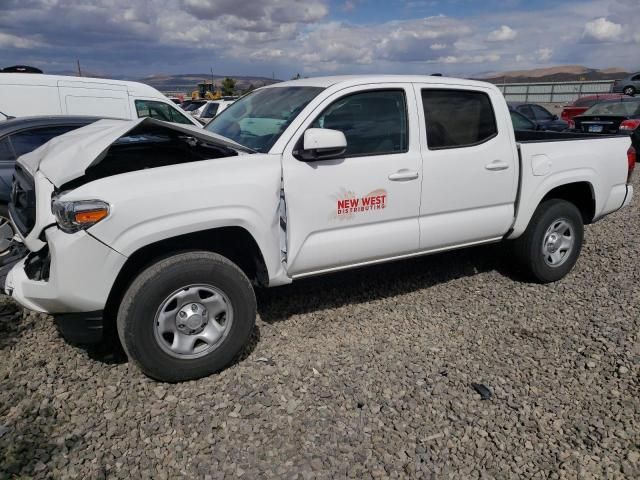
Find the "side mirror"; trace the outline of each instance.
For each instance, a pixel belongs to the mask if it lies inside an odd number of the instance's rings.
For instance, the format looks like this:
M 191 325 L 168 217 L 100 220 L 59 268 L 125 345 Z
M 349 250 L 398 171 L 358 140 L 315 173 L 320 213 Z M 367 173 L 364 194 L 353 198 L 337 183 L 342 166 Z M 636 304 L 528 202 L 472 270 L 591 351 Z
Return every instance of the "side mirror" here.
M 343 157 L 347 147 L 347 142 L 343 132 L 337 130 L 316 128 L 310 128 L 305 131 L 302 142 L 298 142 L 298 146 L 294 152 L 294 155 L 297 159 L 308 162 L 335 159 Z

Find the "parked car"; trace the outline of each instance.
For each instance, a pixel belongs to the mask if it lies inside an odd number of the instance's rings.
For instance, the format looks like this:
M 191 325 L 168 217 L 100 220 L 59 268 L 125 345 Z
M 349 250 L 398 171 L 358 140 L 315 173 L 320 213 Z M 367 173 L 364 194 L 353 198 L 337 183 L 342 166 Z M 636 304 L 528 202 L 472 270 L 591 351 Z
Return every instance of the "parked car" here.
M 561 115 L 561 119 L 567 122 L 576 116 L 581 114 L 600 101 L 611 100 L 618 100 L 623 97 L 623 94 L 617 94 L 610 93 L 606 94 L 601 94 L 582 96 L 570 104 L 564 106 Z
M 538 130 L 538 126 L 523 115 L 516 111 L 510 108 L 509 111 L 513 126 L 514 130 Z
M 630 135 L 632 139 L 632 143 L 636 150 L 640 152 L 640 98 L 626 97 L 616 101 L 612 100 L 598 103 L 589 109 L 583 114 L 575 117 L 572 121 L 571 126 L 575 131 L 598 134 L 613 134 Z
M 132 119 L 148 116 L 170 122 L 201 126 L 197 121 L 187 114 L 156 89 L 142 83 L 116 80 L 26 73 L 0 73 L 0 110 L 8 115 L 16 117 L 50 115 L 88 115 L 113 118 Z
M 9 217 L 8 207 L 15 164 L 18 157 L 34 150 L 55 137 L 92 123 L 100 119 L 99 117 L 72 116 L 45 116 L 41 117 L 25 117 L 3 121 L 0 125 L 0 256 L 5 255 L 8 250 L 15 233 Z
M 234 100 L 226 100 L 222 99 L 220 100 L 214 100 L 208 101 L 203 105 L 197 109 L 191 112 L 192 116 L 204 124 L 223 111 L 230 105 L 234 103 Z
M 617 93 L 623 93 L 629 96 L 634 96 L 638 92 L 640 92 L 640 72 L 636 72 L 622 79 L 615 81 L 612 87 L 612 92 Z
M 509 106 L 519 113 L 523 115 L 533 122 L 540 130 L 559 131 L 563 131 L 568 128 L 568 124 L 566 121 L 559 119 L 557 115 L 551 113 L 543 107 L 539 105 L 531 103 L 509 102 Z
M 474 245 L 512 240 L 523 269 L 537 282 L 552 282 L 567 276 L 579 257 L 585 226 L 630 203 L 634 191 L 630 181 L 635 155 L 628 138 L 544 131 L 514 131 L 504 96 L 496 86 L 483 82 L 427 76 L 349 76 L 295 80 L 257 89 L 238 100 L 202 129 L 145 119 L 129 122 L 102 121 L 62 136 L 18 160 L 9 212 L 30 254 L 9 271 L 4 291 L 30 310 L 53 313 L 63 334 L 78 341 L 99 338 L 104 324 L 115 325 L 127 355 L 143 372 L 156 379 L 173 382 L 202 377 L 226 367 L 248 343 L 257 314 L 253 285 L 273 287 L 315 275 Z

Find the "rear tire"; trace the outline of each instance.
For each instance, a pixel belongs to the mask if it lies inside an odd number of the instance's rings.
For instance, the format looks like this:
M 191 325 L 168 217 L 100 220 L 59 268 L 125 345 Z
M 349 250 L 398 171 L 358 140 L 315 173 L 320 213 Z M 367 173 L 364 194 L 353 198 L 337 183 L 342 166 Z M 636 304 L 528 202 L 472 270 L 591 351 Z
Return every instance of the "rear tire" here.
M 149 377 L 166 382 L 177 382 L 201 378 L 219 371 L 230 364 L 248 342 L 255 324 L 256 306 L 254 291 L 247 277 L 237 266 L 221 255 L 208 252 L 187 252 L 173 255 L 160 261 L 141 272 L 126 291 L 118 311 L 117 322 L 118 334 L 127 356 Z
M 567 201 L 559 199 L 550 199 L 540 204 L 534 213 L 525 233 L 515 241 L 516 252 L 527 273 L 531 278 L 540 283 L 548 283 L 560 280 L 570 272 L 578 259 L 582 247 L 584 232 L 582 215 L 575 205 Z
M 630 96 L 634 96 L 636 92 L 635 88 L 632 86 L 628 86 L 623 89 L 623 93 L 626 95 Z

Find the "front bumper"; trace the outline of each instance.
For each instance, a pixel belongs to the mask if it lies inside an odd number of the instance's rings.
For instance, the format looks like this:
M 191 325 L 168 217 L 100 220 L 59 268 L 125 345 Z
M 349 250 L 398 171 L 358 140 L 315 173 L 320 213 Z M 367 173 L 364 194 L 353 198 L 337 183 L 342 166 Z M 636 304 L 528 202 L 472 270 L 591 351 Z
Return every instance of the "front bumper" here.
M 64 233 L 53 225 L 45 231 L 46 241 L 50 256 L 43 264 L 43 270 L 34 272 L 33 266 L 28 265 L 30 257 L 20 260 L 8 273 L 4 291 L 27 309 L 52 314 L 62 314 L 82 312 L 94 312 L 103 310 L 112 287 L 119 272 L 127 258 L 105 245 L 84 231 L 71 234 Z

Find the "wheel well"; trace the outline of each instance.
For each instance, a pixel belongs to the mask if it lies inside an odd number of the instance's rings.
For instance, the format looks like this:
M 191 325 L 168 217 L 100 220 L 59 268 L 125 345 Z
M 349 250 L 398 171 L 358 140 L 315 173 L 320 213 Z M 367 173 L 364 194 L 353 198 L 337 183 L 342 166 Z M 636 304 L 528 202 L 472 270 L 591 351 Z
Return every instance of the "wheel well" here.
M 591 184 L 587 182 L 578 182 L 560 186 L 553 189 L 545 195 L 541 202 L 551 199 L 562 199 L 573 203 L 579 210 L 582 216 L 584 224 L 591 224 L 595 215 L 595 198 Z
M 268 275 L 263 256 L 257 244 L 251 234 L 242 227 L 225 227 L 204 231 L 196 232 L 165 239 L 143 247 L 132 254 L 120 271 L 110 292 L 104 311 L 105 327 L 115 319 L 120 301 L 126 290 L 135 277 L 137 273 L 161 258 L 180 252 L 198 250 L 214 252 L 224 256 L 236 264 L 255 285 L 268 285 Z

